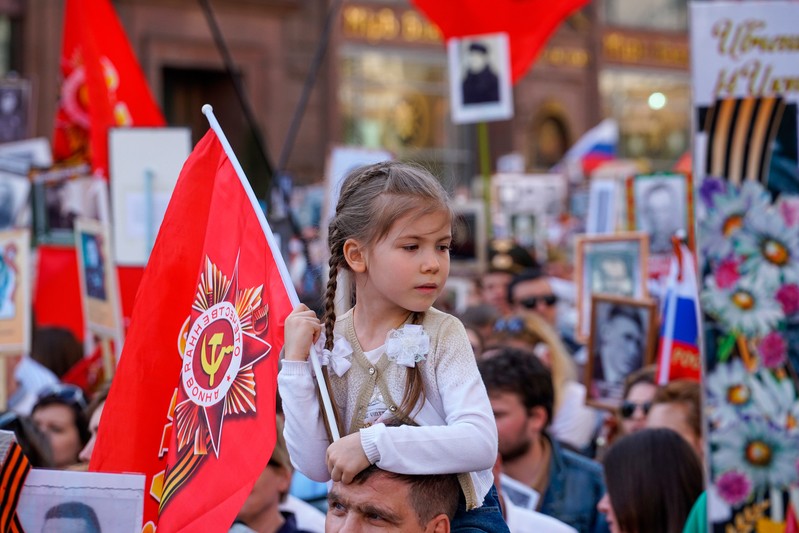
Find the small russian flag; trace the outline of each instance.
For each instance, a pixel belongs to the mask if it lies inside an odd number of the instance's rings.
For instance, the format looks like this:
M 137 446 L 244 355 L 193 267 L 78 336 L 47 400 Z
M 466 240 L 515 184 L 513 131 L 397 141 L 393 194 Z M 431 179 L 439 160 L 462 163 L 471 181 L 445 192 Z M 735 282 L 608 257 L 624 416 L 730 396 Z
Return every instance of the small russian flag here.
M 676 379 L 690 379 L 698 381 L 701 379 L 700 342 L 700 315 L 698 299 L 698 290 L 694 258 L 689 248 L 676 236 L 674 242 L 675 250 L 666 284 L 666 288 L 661 308 L 661 322 L 657 369 L 657 382 L 662 385 Z
M 584 176 L 587 176 L 602 163 L 616 158 L 619 138 L 619 130 L 617 122 L 612 119 L 606 119 L 587 132 L 569 149 L 555 169 L 565 165 L 570 168 L 577 166 Z

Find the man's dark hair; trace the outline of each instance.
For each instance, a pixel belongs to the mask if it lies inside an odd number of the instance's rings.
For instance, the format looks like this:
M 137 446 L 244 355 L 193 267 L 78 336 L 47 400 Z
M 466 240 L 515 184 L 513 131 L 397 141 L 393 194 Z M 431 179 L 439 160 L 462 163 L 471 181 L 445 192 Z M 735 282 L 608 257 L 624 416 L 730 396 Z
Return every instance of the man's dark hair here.
M 45 520 L 62 518 L 69 519 L 81 519 L 86 523 L 87 533 L 101 533 L 101 527 L 96 513 L 93 508 L 83 503 L 77 502 L 65 502 L 49 509 L 45 515 Z
M 533 268 L 528 268 L 515 275 L 512 279 L 507 288 L 507 302 L 514 305 L 513 296 L 513 291 L 516 285 L 524 282 L 537 280 L 546 277 L 542 269 L 538 267 L 531 267 Z
M 397 480 L 409 486 L 409 497 L 411 506 L 417 516 L 420 525 L 424 526 L 432 519 L 440 514 L 446 514 L 451 521 L 457 510 L 461 490 L 456 474 L 432 475 L 409 475 L 395 473 L 383 470 L 375 465 L 371 466 L 362 471 L 353 479 L 353 483 L 360 485 L 365 483 L 374 476 L 384 476 L 388 478 Z
M 488 52 L 488 48 L 484 43 L 480 42 L 472 42 L 469 46 L 469 51 L 472 52 L 479 52 L 485 54 L 489 53 Z
M 478 362 L 478 367 L 489 395 L 493 393 L 503 392 L 517 394 L 523 404 L 528 410 L 534 407 L 543 407 L 547 415 L 547 425 L 551 422 L 554 402 L 554 392 L 550 370 L 546 367 L 532 351 L 507 346 L 498 348 L 493 356 Z

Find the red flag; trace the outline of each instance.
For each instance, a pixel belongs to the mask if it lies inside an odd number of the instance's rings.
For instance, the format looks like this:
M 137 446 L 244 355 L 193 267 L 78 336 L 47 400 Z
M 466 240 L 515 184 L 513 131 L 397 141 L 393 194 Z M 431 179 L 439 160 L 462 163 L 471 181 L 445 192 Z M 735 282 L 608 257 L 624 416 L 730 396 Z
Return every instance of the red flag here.
M 482 0 L 413 0 L 414 4 L 439 28 L 446 39 L 490 33 L 507 32 L 509 36 L 512 73 L 512 79 L 514 83 L 522 78 L 549 38 L 562 21 L 578 9 L 587 4 L 589 0 L 495 0 L 489 3 Z
M 169 531 L 227 531 L 270 456 L 275 440 L 275 407 L 277 363 L 283 337 L 283 323 L 293 303 L 281 276 L 282 259 L 269 247 L 266 223 L 247 184 L 242 183 L 215 133 L 210 130 L 195 148 L 181 172 L 142 281 L 125 346 L 104 411 L 90 470 L 110 472 L 141 472 L 147 475 L 145 518 Z
M 63 78 L 54 134 L 54 155 L 56 160 L 70 160 L 91 161 L 93 172 L 107 178 L 107 132 L 109 127 L 124 126 L 163 126 L 165 121 L 149 90 L 145 78 L 109 0 L 66 0 L 61 69 Z

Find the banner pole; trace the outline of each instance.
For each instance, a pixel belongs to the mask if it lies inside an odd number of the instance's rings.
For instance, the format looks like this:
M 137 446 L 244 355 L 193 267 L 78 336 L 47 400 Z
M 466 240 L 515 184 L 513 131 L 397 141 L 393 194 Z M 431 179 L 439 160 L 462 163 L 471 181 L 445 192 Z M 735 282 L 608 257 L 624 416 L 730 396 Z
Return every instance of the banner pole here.
M 293 307 L 298 307 L 300 301 L 283 258 L 280 252 L 270 227 L 239 162 L 214 114 L 211 105 L 206 104 L 202 106 L 202 111 L 219 140 L 246 192 L 264 233 L 286 290 Z M 333 441 L 339 440 L 340 436 L 331 398 L 330 391 L 327 386 L 324 372 L 319 359 L 319 354 L 312 348 L 310 352 L 310 359 L 317 381 L 318 388 L 324 409 L 325 418 Z
M 482 178 L 483 195 L 487 236 L 490 241 L 493 236 L 493 226 L 491 218 L 491 162 L 489 136 L 488 127 L 486 122 L 479 122 L 477 126 L 480 170 Z

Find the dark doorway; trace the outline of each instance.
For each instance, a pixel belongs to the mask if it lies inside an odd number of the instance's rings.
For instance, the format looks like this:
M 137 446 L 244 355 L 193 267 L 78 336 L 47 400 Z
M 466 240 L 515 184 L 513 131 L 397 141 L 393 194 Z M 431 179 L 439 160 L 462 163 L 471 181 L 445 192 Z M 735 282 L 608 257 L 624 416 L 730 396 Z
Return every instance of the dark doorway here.
M 191 128 L 193 144 L 198 142 L 209 129 L 208 121 L 200 110 L 205 103 L 213 105 L 214 113 L 223 129 L 250 182 L 257 197 L 263 199 L 270 183 L 268 168 L 262 157 L 238 99 L 228 72 L 221 70 L 192 69 L 165 67 L 163 71 L 164 111 L 168 124 L 175 126 L 186 126 Z

